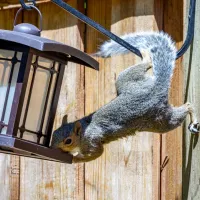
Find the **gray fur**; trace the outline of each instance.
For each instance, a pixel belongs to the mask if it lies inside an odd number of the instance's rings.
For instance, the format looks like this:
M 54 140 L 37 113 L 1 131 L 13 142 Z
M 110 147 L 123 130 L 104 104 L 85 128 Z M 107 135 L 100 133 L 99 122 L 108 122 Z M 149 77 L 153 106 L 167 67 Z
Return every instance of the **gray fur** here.
M 114 140 L 131 135 L 134 135 L 136 131 L 147 131 L 161 133 L 167 132 L 179 126 L 183 121 L 188 113 L 193 114 L 190 104 L 186 104 L 179 107 L 173 107 L 168 104 L 168 90 L 170 86 L 171 77 L 173 73 L 176 55 L 176 49 L 173 42 L 167 34 L 161 33 L 152 33 L 142 33 L 125 35 L 122 38 L 139 49 L 142 50 L 148 50 L 152 59 L 153 71 L 153 76 L 149 76 L 145 73 L 149 67 L 149 62 L 144 61 L 134 66 L 129 67 L 120 74 L 116 82 L 117 94 L 118 94 L 116 98 L 106 105 L 102 107 L 93 114 L 80 120 L 82 127 L 82 135 L 80 141 L 80 151 L 77 156 L 74 157 L 74 162 L 85 162 L 95 159 L 101 155 L 103 151 L 103 144 L 108 143 Z M 128 53 L 127 49 L 112 41 L 110 41 L 103 44 L 100 48 L 100 50 L 96 55 L 104 57 L 112 56 L 118 54 Z M 52 146 L 56 147 L 59 142 L 68 136 L 74 124 L 66 124 L 54 132 L 53 137 Z
M 170 83 L 169 79 L 170 79 L 173 73 L 174 66 L 176 55 L 176 49 L 174 43 L 168 35 L 162 32 L 158 33 L 152 32 L 143 32 L 139 33 L 133 33 L 125 35 L 120 38 L 124 39 L 127 42 L 135 47 L 140 50 L 148 50 L 150 54 L 153 64 L 153 72 L 155 77 L 156 77 L 160 87 L 162 88 L 168 86 L 169 88 Z M 100 47 L 100 51 L 96 53 L 97 56 L 104 57 L 108 57 L 119 54 L 124 54 L 129 52 L 130 51 L 117 43 L 113 41 L 109 41 L 105 43 Z

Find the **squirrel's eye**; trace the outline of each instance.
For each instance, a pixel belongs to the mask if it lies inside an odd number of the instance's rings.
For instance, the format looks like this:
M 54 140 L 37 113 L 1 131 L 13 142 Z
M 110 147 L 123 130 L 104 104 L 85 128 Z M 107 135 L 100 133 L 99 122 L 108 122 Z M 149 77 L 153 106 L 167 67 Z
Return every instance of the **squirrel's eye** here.
M 68 138 L 64 140 L 64 144 L 66 145 L 70 145 L 72 143 L 72 139 L 70 138 Z

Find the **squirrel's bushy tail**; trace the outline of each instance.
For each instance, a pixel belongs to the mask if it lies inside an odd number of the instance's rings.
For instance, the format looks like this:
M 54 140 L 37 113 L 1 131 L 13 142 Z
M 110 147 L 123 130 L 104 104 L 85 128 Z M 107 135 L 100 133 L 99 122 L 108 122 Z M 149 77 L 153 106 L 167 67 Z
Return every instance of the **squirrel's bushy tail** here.
M 135 47 L 140 50 L 149 50 L 153 65 L 153 72 L 155 76 L 158 86 L 163 86 L 164 83 L 165 85 L 164 89 L 165 87 L 170 85 L 170 79 L 173 73 L 173 70 L 175 65 L 176 53 L 176 49 L 174 43 L 168 35 L 162 32 L 158 33 L 154 32 L 143 32 L 139 33 L 133 33 L 125 35 L 120 38 L 124 39 L 127 42 Z M 129 52 L 131 52 L 119 44 L 113 41 L 109 41 L 104 43 L 104 44 L 100 46 L 99 52 L 96 53 L 97 56 L 105 57 L 109 57 L 113 55 L 120 54 L 124 54 Z

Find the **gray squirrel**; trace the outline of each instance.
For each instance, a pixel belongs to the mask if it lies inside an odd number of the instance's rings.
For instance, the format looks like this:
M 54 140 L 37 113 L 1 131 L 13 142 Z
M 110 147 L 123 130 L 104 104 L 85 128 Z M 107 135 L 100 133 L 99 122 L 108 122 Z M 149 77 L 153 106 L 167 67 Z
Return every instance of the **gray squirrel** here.
M 117 97 L 110 102 L 99 109 L 95 112 L 72 123 L 67 123 L 67 116 L 64 117 L 62 126 L 53 133 L 52 142 L 52 148 L 58 148 L 73 155 L 73 162 L 85 162 L 93 160 L 99 157 L 103 152 L 103 145 L 110 142 L 126 136 L 134 135 L 136 131 L 146 131 L 160 133 L 164 133 L 174 129 L 180 125 L 189 113 L 191 122 L 188 128 L 192 133 L 199 133 L 199 126 L 193 108 L 189 102 L 179 107 L 174 107 L 168 104 L 168 94 L 175 64 L 176 54 L 176 49 L 174 44 L 169 36 L 162 32 L 158 33 L 154 32 L 145 32 L 135 34 L 128 34 L 121 37 L 126 41 L 142 51 L 143 59 L 140 63 L 130 67 L 121 72 L 116 81 Z M 109 41 L 102 45 L 96 55 L 103 57 L 109 57 L 118 54 L 128 53 L 129 51 L 115 42 Z M 146 72 L 153 66 L 153 75 L 148 75 Z

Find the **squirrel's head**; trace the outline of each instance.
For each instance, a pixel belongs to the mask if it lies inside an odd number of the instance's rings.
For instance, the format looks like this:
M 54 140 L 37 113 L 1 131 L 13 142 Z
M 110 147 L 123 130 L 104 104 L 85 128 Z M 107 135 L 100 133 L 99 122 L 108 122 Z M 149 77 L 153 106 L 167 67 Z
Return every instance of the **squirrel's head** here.
M 77 151 L 80 146 L 80 140 L 81 136 L 82 128 L 80 121 L 77 121 L 73 123 L 67 123 L 67 116 L 64 116 L 61 127 L 54 131 L 51 144 L 52 148 L 58 148 L 66 152 L 72 153 L 76 151 Z

